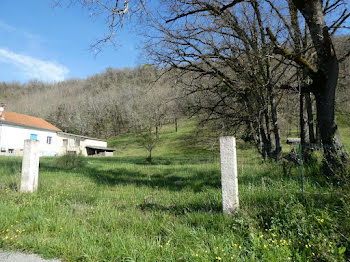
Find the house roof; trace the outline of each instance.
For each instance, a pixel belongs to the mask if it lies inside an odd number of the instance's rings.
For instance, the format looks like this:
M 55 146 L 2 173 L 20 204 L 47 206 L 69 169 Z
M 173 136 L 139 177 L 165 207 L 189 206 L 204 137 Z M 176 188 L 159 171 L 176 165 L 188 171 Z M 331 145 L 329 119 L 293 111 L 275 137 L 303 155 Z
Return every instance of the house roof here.
M 70 136 L 77 137 L 85 139 L 94 140 L 106 142 L 106 141 L 102 139 L 96 138 L 85 136 L 74 134 L 64 132 L 60 132 L 57 134 L 64 136 Z
M 2 115 L 0 118 L 0 124 L 3 123 L 7 123 L 36 128 L 51 130 L 56 131 L 61 131 L 60 129 L 49 123 L 43 119 L 41 118 L 31 116 L 13 112 L 5 111 L 3 111 Z

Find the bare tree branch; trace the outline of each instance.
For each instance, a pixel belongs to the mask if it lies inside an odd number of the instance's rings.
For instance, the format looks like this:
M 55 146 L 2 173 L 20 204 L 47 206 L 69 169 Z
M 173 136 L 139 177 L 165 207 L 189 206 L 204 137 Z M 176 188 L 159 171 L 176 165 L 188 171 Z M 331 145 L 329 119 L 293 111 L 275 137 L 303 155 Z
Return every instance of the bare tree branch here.
M 331 28 L 333 28 L 332 32 L 330 34 L 331 36 L 335 34 L 335 33 L 340 27 L 350 16 L 350 12 L 347 13 L 347 11 L 349 10 L 345 9 L 342 14 L 330 27 Z
M 188 12 L 187 13 L 183 13 L 171 19 L 166 20 L 165 22 L 167 23 L 175 21 L 181 18 L 185 17 L 198 13 L 200 13 L 217 9 L 216 13 L 217 12 L 223 12 L 227 9 L 234 6 L 235 5 L 242 2 L 248 2 L 251 0 L 235 0 L 230 3 L 222 6 L 223 7 L 218 8 L 214 8 L 214 6 L 210 5 L 206 5 L 206 7 L 200 9 L 196 9 Z
M 274 51 L 277 54 L 283 55 L 286 58 L 297 63 L 299 65 L 307 69 L 308 73 L 309 73 L 311 78 L 313 78 L 317 73 L 317 72 L 308 61 L 304 58 L 287 50 L 281 46 L 275 36 L 272 32 L 270 28 L 267 28 L 267 33 L 274 44 L 276 48 Z

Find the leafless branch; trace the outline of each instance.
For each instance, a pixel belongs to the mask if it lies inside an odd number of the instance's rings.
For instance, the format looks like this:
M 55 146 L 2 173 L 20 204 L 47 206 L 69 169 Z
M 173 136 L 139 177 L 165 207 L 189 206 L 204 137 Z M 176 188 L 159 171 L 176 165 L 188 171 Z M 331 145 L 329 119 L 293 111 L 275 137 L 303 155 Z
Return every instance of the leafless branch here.
M 169 19 L 165 21 L 167 23 L 175 21 L 181 18 L 189 16 L 194 14 L 199 13 L 210 11 L 214 11 L 212 10 L 217 9 L 216 11 L 217 13 L 221 12 L 221 13 L 225 11 L 227 9 L 241 2 L 249 2 L 249 0 L 235 0 L 230 3 L 219 8 L 214 8 L 214 6 L 212 5 L 206 4 L 204 8 L 197 9 L 184 13 L 180 14 L 177 16 L 173 18 Z
M 335 33 L 339 28 L 350 16 L 350 12 L 347 13 L 347 11 L 349 10 L 345 9 L 342 14 L 330 27 L 331 28 L 333 28 L 332 32 L 330 34 L 331 36 L 335 34 Z
M 299 65 L 308 70 L 308 72 L 312 78 L 314 77 L 317 72 L 308 61 L 304 58 L 287 50 L 281 46 L 275 36 L 272 32 L 270 28 L 267 28 L 267 33 L 274 44 L 276 48 L 275 48 L 274 52 L 277 54 L 283 55 L 286 58 L 297 63 Z

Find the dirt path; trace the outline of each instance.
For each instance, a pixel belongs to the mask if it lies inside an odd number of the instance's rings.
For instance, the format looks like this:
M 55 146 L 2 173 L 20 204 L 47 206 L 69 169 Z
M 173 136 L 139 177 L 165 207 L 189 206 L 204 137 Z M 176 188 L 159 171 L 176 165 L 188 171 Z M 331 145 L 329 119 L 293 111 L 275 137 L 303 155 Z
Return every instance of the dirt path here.
M 0 250 L 0 262 L 62 262 L 59 260 L 50 260 L 44 259 L 37 255 L 33 254 L 27 254 L 16 252 L 8 252 Z

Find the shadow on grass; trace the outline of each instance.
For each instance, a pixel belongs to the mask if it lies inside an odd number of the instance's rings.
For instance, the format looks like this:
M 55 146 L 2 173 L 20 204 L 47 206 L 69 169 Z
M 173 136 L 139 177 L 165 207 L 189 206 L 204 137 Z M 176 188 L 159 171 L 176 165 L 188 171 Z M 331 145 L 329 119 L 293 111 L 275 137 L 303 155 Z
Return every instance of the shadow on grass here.
M 52 162 L 47 161 L 40 164 L 41 170 L 56 173 L 54 172 L 78 173 L 93 180 L 96 184 L 103 185 L 134 185 L 139 187 L 144 186 L 155 188 L 163 188 L 173 191 L 177 191 L 187 189 L 195 192 L 199 192 L 206 188 L 221 188 L 220 175 L 217 169 L 211 168 L 201 170 L 195 167 L 186 167 L 174 168 L 167 165 L 162 165 L 160 169 L 154 164 L 155 170 L 143 169 L 141 165 L 133 169 L 126 167 L 118 167 L 118 165 L 108 169 L 100 169 L 91 165 L 78 168 L 58 168 L 52 165 Z M 140 158 L 132 158 L 132 159 L 117 161 L 117 163 L 130 163 L 135 164 Z M 113 160 L 111 159 L 104 159 L 94 159 L 95 162 L 104 163 Z
M 197 203 L 182 205 L 173 205 L 168 207 L 155 203 L 144 203 L 137 206 L 143 211 L 158 211 L 167 212 L 171 213 L 175 215 L 183 215 L 187 213 L 195 212 L 200 213 L 218 213 L 222 212 L 222 206 L 218 204 L 214 205 L 214 204 L 205 205 L 202 203 Z
M 211 154 L 207 154 L 197 155 L 194 157 L 189 154 L 185 156 L 182 154 L 178 154 L 180 155 L 175 155 L 163 157 L 152 157 L 152 163 L 149 163 L 145 157 L 138 156 L 136 157 L 107 157 L 95 158 L 97 157 L 88 158 L 88 161 L 96 162 L 101 163 L 121 163 L 139 165 L 145 166 L 170 165 L 198 164 L 201 163 L 213 163 L 218 161 L 218 156 Z
M 77 173 L 89 178 L 93 180 L 96 184 L 105 185 L 134 185 L 139 187 L 144 186 L 155 188 L 162 188 L 174 191 L 179 191 L 185 189 L 195 192 L 203 191 L 206 188 L 221 188 L 220 170 L 206 155 L 201 158 L 188 158 L 180 157 L 165 158 L 156 157 L 153 164 L 145 164 L 145 159 L 141 157 L 109 158 L 91 158 L 87 160 L 93 164 L 73 169 L 69 168 L 58 168 L 53 165 L 54 160 L 43 161 L 40 166 L 43 171 L 54 172 Z M 279 174 L 278 170 L 271 173 L 270 170 L 259 170 L 253 169 L 245 172 L 244 176 L 239 176 L 239 185 L 272 186 L 282 179 L 285 181 L 295 181 L 299 178 L 295 176 L 283 176 Z M 123 164 L 135 165 L 133 169 L 132 166 L 123 166 Z M 114 164 L 110 166 L 104 164 Z M 103 169 L 99 168 L 103 165 Z
M 149 165 L 142 167 L 143 158 L 139 157 L 130 157 L 126 158 L 95 158 L 88 160 L 96 164 L 72 169 L 61 169 L 54 167 L 50 161 L 42 161 L 40 170 L 55 173 L 60 172 L 76 174 L 89 178 L 96 184 L 109 186 L 120 185 L 132 185 L 138 187 L 147 187 L 157 189 L 165 189 L 171 191 L 177 191 L 186 190 L 194 192 L 200 192 L 210 188 L 217 189 L 221 189 L 220 172 L 216 165 L 201 167 L 197 160 L 196 165 L 181 166 L 175 167 L 169 166 L 181 160 L 180 158 L 172 159 L 157 159 L 158 162 L 169 161 L 170 163 L 166 165 L 154 165 L 150 167 Z M 271 169 L 264 169 L 258 170 L 254 168 L 245 172 L 244 176 L 239 176 L 239 185 L 249 186 L 253 185 L 257 187 L 264 186 L 272 188 L 277 184 L 292 182 L 299 183 L 299 177 L 295 175 L 283 176 L 280 172 L 283 168 L 277 169 L 277 166 Z M 242 204 L 247 205 L 252 212 L 264 205 L 264 211 L 259 216 L 264 217 L 264 222 L 269 221 L 269 217 L 273 216 L 275 211 L 271 204 L 277 202 L 282 198 L 289 198 L 292 194 L 299 198 L 299 194 L 295 195 L 296 188 L 286 188 L 284 192 L 268 192 L 264 195 L 242 199 Z M 156 210 L 170 212 L 177 214 L 183 214 L 187 212 L 221 212 L 221 205 L 213 204 L 206 205 L 202 203 L 195 203 L 184 206 L 163 206 L 156 203 L 149 203 L 145 202 L 138 207 L 143 210 Z M 327 203 L 334 201 L 334 198 L 321 194 L 306 196 L 307 202 L 310 201 L 320 208 Z M 113 163 L 129 164 L 133 164 L 135 168 L 131 166 L 116 165 L 110 166 L 103 165 L 108 162 Z M 313 183 L 311 176 L 309 183 Z M 195 161 L 190 158 L 190 162 Z M 99 169 L 102 165 L 104 169 Z

